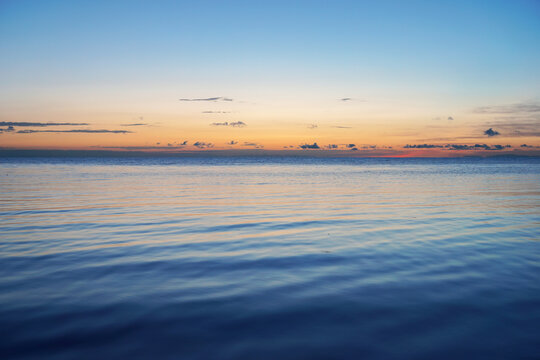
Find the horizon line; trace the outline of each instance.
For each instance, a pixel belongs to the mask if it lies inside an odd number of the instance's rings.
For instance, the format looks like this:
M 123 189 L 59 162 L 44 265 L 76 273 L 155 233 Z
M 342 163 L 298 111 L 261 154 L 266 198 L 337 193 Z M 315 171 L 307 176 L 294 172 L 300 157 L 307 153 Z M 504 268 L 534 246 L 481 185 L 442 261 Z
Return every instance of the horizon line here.
M 48 148 L 42 149 L 20 148 L 0 148 L 0 158 L 59 157 L 145 157 L 293 157 L 316 158 L 453 158 L 474 157 L 478 158 L 497 157 L 540 157 L 540 151 L 535 150 L 523 151 L 470 151 L 466 150 L 441 153 L 434 151 L 403 151 L 392 153 L 376 153 L 368 150 L 364 151 L 326 150 L 277 150 L 255 149 L 236 149 L 214 150 L 210 149 L 200 150 L 174 150 L 166 151 L 144 150 L 70 149 L 60 149 Z

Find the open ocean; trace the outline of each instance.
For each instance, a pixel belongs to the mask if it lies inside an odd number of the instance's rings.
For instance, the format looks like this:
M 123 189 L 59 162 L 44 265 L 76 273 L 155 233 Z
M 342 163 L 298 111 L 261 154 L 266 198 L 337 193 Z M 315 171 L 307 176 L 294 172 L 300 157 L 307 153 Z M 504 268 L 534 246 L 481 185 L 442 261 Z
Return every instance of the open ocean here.
M 254 158 L 6 158 L 0 159 L 0 359 L 501 359 L 540 359 L 540 158 L 374 159 Z

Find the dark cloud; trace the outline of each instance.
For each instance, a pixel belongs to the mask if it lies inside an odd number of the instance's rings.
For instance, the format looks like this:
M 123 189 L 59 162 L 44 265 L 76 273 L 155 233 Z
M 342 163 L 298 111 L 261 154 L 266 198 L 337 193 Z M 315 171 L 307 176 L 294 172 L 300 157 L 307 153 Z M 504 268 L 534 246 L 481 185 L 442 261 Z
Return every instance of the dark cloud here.
M 303 149 L 320 149 L 319 145 L 316 142 L 312 144 L 306 144 L 300 145 L 300 148 Z
M 505 137 L 540 137 L 540 117 L 536 118 L 532 118 L 524 119 L 516 119 L 512 118 L 506 119 L 503 121 L 490 122 L 489 126 L 495 126 L 501 131 L 503 131 Z
M 338 147 L 338 145 L 336 144 L 330 144 L 325 147 L 328 149 L 337 149 Z
M 174 146 L 166 146 L 168 147 L 162 146 L 93 146 L 94 148 L 113 149 L 135 150 L 169 150 L 180 149 L 184 149 L 184 147 L 182 146 L 176 146 L 172 145 Z
M 310 124 L 306 127 L 308 127 L 308 129 L 315 129 L 319 126 L 316 124 Z
M 188 144 L 188 143 L 187 139 L 185 142 L 184 140 L 181 144 L 180 142 L 180 145 L 184 146 Z
M 356 151 L 359 149 L 355 147 L 353 147 L 349 149 L 352 151 Z
M 37 127 L 56 126 L 79 126 L 90 125 L 87 123 L 52 123 L 32 122 L 0 122 L 0 126 L 8 126 L 29 127 Z
M 492 146 L 485 144 L 466 145 L 456 144 L 448 144 L 444 147 L 450 150 L 502 150 L 506 148 L 511 148 L 511 146 L 509 145 L 492 145 Z
M 209 125 L 214 126 L 224 126 L 239 127 L 243 127 L 247 126 L 247 124 L 241 121 L 236 121 L 238 122 L 215 122 Z
M 362 145 L 361 149 L 366 150 L 372 149 L 376 149 L 377 147 L 377 145 Z
M 472 145 L 462 144 L 448 144 L 444 145 L 428 144 L 419 144 L 409 145 L 409 144 L 403 147 L 405 148 L 412 149 L 422 149 L 441 148 L 447 150 L 502 150 L 507 148 L 511 148 L 511 145 L 498 145 L 476 144 Z
M 453 120 L 455 119 L 451 116 L 450 116 L 446 119 L 449 120 Z
M 207 148 L 212 148 L 214 145 L 211 143 L 209 143 L 197 141 L 193 145 L 198 148 L 202 149 Z
M 344 97 L 346 98 L 341 98 L 340 101 L 347 102 L 347 101 L 351 101 L 353 99 L 349 97 Z
M 16 132 L 21 134 L 40 133 L 119 133 L 123 134 L 128 133 L 132 133 L 132 131 L 120 130 L 100 130 L 80 129 L 75 129 L 71 130 L 20 130 Z
M 232 140 L 226 144 L 230 145 L 234 145 L 238 144 L 238 142 L 233 140 Z
M 417 148 L 421 149 L 432 148 L 443 148 L 443 146 L 442 145 L 426 144 L 414 144 L 412 145 L 408 144 L 403 147 L 405 148 Z
M 467 145 L 453 144 L 449 144 L 444 147 L 451 149 L 449 150 L 475 150 L 478 148 L 476 147 Z
M 238 122 L 233 122 L 229 123 L 230 126 L 237 127 L 243 127 L 247 126 L 247 124 L 241 121 L 236 121 Z
M 527 113 L 535 113 L 540 112 L 540 104 L 531 102 L 529 103 L 517 103 L 508 105 L 496 106 L 488 106 L 478 107 L 474 109 L 474 113 L 493 114 L 504 114 Z
M 530 145 L 524 144 L 520 145 L 521 148 L 533 148 L 535 147 Z
M 226 114 L 231 113 L 230 111 L 202 111 L 203 114 Z
M 121 126 L 129 127 L 132 126 L 145 126 L 149 124 L 143 123 L 133 123 L 131 124 L 121 124 Z
M 178 100 L 182 101 L 195 102 L 206 101 L 210 102 L 225 101 L 229 102 L 233 101 L 233 99 L 225 97 L 212 97 L 208 98 L 182 98 Z
M 499 132 L 492 129 L 492 128 L 488 128 L 490 129 L 484 131 L 484 135 L 488 135 L 486 136 L 491 137 L 496 136 L 501 134 Z
M 347 144 L 346 147 L 349 148 L 353 148 L 357 145 L 353 144 Z

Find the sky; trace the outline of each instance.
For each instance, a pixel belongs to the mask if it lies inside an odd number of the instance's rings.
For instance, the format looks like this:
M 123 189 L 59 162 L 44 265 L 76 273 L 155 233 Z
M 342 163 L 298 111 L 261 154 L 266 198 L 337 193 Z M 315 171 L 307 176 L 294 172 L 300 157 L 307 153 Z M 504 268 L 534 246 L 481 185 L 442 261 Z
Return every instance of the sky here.
M 540 155 L 540 1 L 278 1 L 47 1 L 0 0 L 0 149 L 87 149 L 169 151 L 204 151 L 271 150 L 339 153 L 354 156 L 451 156 L 504 153 Z

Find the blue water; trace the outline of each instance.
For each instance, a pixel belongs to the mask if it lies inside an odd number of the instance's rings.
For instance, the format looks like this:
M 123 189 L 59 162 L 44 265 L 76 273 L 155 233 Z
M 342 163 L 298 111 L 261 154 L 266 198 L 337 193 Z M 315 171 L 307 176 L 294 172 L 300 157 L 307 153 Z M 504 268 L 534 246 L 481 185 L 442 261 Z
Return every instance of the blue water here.
M 4 359 L 456 359 L 540 359 L 540 159 L 341 159 L 257 158 L 120 158 L 26 159 L 0 158 L 0 357 Z

